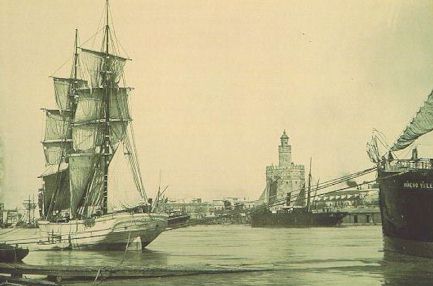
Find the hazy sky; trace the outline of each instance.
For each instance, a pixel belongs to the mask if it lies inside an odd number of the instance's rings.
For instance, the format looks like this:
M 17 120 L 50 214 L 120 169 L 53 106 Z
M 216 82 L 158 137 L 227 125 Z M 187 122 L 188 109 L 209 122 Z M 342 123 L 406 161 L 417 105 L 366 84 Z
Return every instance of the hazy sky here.
M 414 115 L 433 86 L 433 1 L 267 1 L 127 0 L 111 0 L 111 7 L 118 39 L 133 61 L 127 64 L 126 80 L 135 90 L 130 99 L 139 156 L 145 185 L 151 194 L 156 190 L 161 169 L 163 184 L 169 184 L 168 195 L 175 198 L 201 197 L 208 199 L 234 195 L 253 199 L 259 196 L 265 185 L 265 166 L 278 161 L 277 150 L 281 133 L 285 128 L 290 138 L 295 163 L 306 164 L 313 156 L 313 173 L 323 180 L 370 167 L 365 146 L 373 128 L 383 131 L 391 144 Z M 43 116 L 40 107 L 55 107 L 54 95 L 50 75 L 72 56 L 74 29 L 78 27 L 82 43 L 96 32 L 105 1 L 74 0 L 54 1 L 0 0 L 0 131 L 6 147 L 6 179 L 4 191 L 7 205 L 14 206 L 30 194 L 36 194 L 40 181 L 37 177 L 44 169 L 42 146 Z M 423 145 L 432 150 L 433 135 L 426 135 Z

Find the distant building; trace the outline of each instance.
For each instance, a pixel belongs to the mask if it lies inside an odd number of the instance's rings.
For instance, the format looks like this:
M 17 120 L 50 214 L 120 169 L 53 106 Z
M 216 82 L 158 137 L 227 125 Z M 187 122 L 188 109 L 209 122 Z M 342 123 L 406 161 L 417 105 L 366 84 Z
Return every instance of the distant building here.
M 193 199 L 189 202 L 181 201 L 182 202 L 176 201 L 169 201 L 168 204 L 169 209 L 173 211 L 179 211 L 184 212 L 190 215 L 192 219 L 200 219 L 204 218 L 209 215 L 209 210 L 211 206 L 211 204 L 207 202 L 203 202 L 201 198 L 195 198 L 197 199 Z
M 238 215 L 244 217 L 246 216 L 250 209 L 254 207 L 255 201 L 248 201 L 245 199 L 234 197 L 226 197 L 222 199 L 215 199 L 210 202 L 204 202 L 199 198 L 193 199 L 189 202 L 181 201 L 169 201 L 167 204 L 169 210 L 174 211 L 178 211 L 186 213 L 190 215 L 191 219 L 211 219 L 223 216 L 227 217 L 228 216 Z
M 347 212 L 348 214 L 343 220 L 343 224 L 380 224 L 381 220 L 378 195 L 379 191 L 377 184 L 369 184 L 364 187 L 360 186 L 344 190 L 339 190 L 321 195 L 318 195 L 317 198 L 313 198 L 313 203 L 312 201 L 313 208 L 323 211 L 338 211 Z
M 0 226 L 2 227 L 7 226 L 11 226 L 15 225 L 20 221 L 22 216 L 18 211 L 18 209 L 5 209 L 3 203 L 0 207 L 1 207 L 0 211 L 1 213 L 1 217 L 2 221 Z
M 297 165 L 292 162 L 292 154 L 291 145 L 289 145 L 289 139 L 285 130 L 280 138 L 280 144 L 278 148 L 279 158 L 278 166 L 271 165 L 266 167 L 266 177 L 267 185 L 270 186 L 276 183 L 276 191 L 272 188 L 268 188 L 266 201 L 270 203 L 277 201 L 286 200 L 286 197 L 297 198 L 300 192 L 305 185 L 305 170 L 304 165 Z

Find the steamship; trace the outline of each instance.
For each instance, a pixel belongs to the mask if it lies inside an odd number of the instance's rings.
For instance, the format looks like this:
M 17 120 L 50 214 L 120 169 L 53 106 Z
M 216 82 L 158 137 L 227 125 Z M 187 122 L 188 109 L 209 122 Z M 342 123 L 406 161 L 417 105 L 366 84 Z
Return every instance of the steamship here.
M 385 251 L 393 251 L 409 255 L 433 258 L 433 158 L 419 158 L 417 149 L 413 148 L 411 159 L 397 159 L 395 152 L 405 149 L 411 145 L 417 138 L 433 130 L 433 92 L 432 92 L 411 122 L 385 155 L 380 158 L 376 148 L 370 148 L 377 143 L 369 144 L 369 156 L 378 166 L 379 199 L 382 219 L 382 228 Z

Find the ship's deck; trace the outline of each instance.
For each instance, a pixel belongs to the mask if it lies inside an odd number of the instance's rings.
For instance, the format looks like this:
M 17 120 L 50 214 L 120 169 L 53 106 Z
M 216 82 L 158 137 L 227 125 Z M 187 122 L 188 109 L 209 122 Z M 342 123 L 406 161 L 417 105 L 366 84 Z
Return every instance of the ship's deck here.
M 381 167 L 384 171 L 389 172 L 402 172 L 414 170 L 433 170 L 433 159 L 427 158 L 423 158 L 414 160 L 410 159 L 401 159 L 390 161 L 391 162 L 388 161 L 382 164 Z

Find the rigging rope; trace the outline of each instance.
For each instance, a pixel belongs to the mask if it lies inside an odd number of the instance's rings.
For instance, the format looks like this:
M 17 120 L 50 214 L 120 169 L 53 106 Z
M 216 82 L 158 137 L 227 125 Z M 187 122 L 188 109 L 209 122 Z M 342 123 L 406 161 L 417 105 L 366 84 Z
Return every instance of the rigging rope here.
M 129 55 L 128 54 L 121 44 L 117 37 L 117 35 L 114 27 L 114 23 L 112 15 L 111 10 L 109 10 L 109 13 L 111 21 L 113 24 L 112 28 L 115 41 L 116 45 L 117 43 L 128 58 L 129 58 Z M 120 49 L 117 50 L 120 51 Z
M 367 169 L 337 178 L 329 180 L 317 185 L 318 186 L 314 189 L 316 194 L 310 197 L 311 198 L 312 198 L 326 194 L 332 192 L 346 189 L 353 188 L 353 187 L 348 186 L 344 188 L 339 189 L 317 194 L 317 191 L 331 187 L 342 183 L 346 183 L 347 181 L 355 178 L 360 177 L 373 172 L 376 171 L 377 167 Z M 299 188 L 301 189 L 297 189 L 292 192 L 299 192 L 299 193 L 290 198 L 290 203 L 295 202 L 304 187 Z M 284 198 L 276 201 L 268 205 L 271 205 L 269 206 L 280 205 L 286 203 L 286 198 Z M 366 182 L 358 185 L 362 185 L 374 182 L 375 180 L 371 180 L 373 181 Z M 275 194 L 272 198 L 276 198 Z

